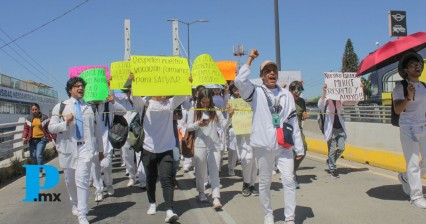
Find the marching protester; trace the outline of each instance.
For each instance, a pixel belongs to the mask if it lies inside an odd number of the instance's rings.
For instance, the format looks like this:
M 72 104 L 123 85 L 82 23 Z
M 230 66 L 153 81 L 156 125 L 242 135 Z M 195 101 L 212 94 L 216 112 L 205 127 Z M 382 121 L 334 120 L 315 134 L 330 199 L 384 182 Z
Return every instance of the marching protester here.
M 90 102 L 92 109 L 95 108 L 95 112 L 98 116 L 101 123 L 102 129 L 102 140 L 104 148 L 99 150 L 99 157 L 94 156 L 92 167 L 92 172 L 93 184 L 96 189 L 95 196 L 95 201 L 98 202 L 103 200 L 103 194 L 104 182 L 107 189 L 107 194 L 111 196 L 114 192 L 112 174 L 112 146 L 108 138 L 108 132 L 112 125 L 113 118 L 114 114 L 121 115 L 125 115 L 125 109 L 122 105 L 115 101 L 113 96 L 109 95 L 106 101 L 94 101 Z M 101 178 L 101 173 L 105 174 L 104 175 L 104 179 Z
M 26 119 L 24 126 L 23 134 L 22 136 L 24 144 L 29 143 L 29 148 L 31 160 L 31 164 L 43 165 L 43 155 L 45 147 L 46 147 L 46 143 L 52 141 L 52 136 L 48 130 L 48 125 L 50 120 L 48 116 L 40 112 L 40 106 L 36 103 L 31 104 L 31 113 Z M 41 169 L 39 176 L 42 178 L 43 174 Z
M 345 123 L 343 117 L 343 107 L 342 102 L 338 100 L 326 99 L 327 84 L 323 84 L 323 92 L 318 102 L 318 106 L 322 113 L 325 113 L 324 126 L 324 137 L 327 142 L 328 150 L 328 158 L 326 162 L 328 166 L 330 175 L 333 178 L 340 178 L 337 168 L 336 163 L 337 159 L 341 156 L 345 149 L 345 142 L 347 138 L 347 132 L 345 127 Z
M 238 156 L 240 154 L 241 161 L 241 165 L 243 178 L 242 195 L 246 197 L 252 195 L 256 196 L 260 194 L 255 186 L 257 175 L 257 167 L 250 142 L 250 134 L 240 135 L 235 135 L 232 125 L 228 130 L 229 135 L 228 136 L 229 145 L 228 149 L 228 162 L 229 174 L 235 175 L 234 170 Z M 234 85 L 230 85 L 229 89 L 230 93 L 230 99 L 241 98 L 238 88 Z
M 131 146 L 130 137 L 128 136 L 127 140 L 121 149 L 122 156 L 126 169 L 126 173 L 129 177 L 129 181 L 127 185 L 129 187 L 133 186 L 136 182 L 136 172 L 137 172 L 136 168 L 135 157 L 135 152 L 129 147 Z M 134 104 L 131 97 L 131 89 L 127 89 L 122 89 L 122 91 L 125 95 L 121 97 L 116 97 L 115 100 L 124 107 L 126 112 L 124 117 L 129 125 L 136 114 L 134 108 Z M 139 176 L 139 182 L 141 187 L 144 187 L 145 183 L 144 171 L 141 171 Z M 140 165 L 137 169 L 142 168 Z
M 48 127 L 50 132 L 57 134 L 57 148 L 59 159 L 59 163 L 64 171 L 64 178 L 72 206 L 72 214 L 77 215 L 80 224 L 89 224 L 86 216 L 89 210 L 88 205 L 89 196 L 90 192 L 89 179 L 93 158 L 98 147 L 103 149 L 102 134 L 102 129 L 99 117 L 95 115 L 92 109 L 83 99 L 86 83 L 81 77 L 74 77 L 68 80 L 65 90 L 70 98 L 58 104 L 52 110 L 52 117 Z M 63 103 L 63 111 L 60 111 Z
M 186 131 L 195 131 L 194 150 L 194 155 L 196 175 L 196 187 L 199 194 L 199 198 L 200 202 L 208 202 L 207 196 L 205 194 L 205 183 L 207 171 L 211 183 L 213 202 L 213 208 L 218 209 L 222 207 L 220 200 L 220 185 L 219 176 L 220 154 L 221 141 L 219 133 L 217 131 L 217 127 L 226 128 L 230 125 L 230 119 L 225 119 L 221 111 L 214 107 L 213 102 L 212 92 L 207 90 L 198 91 L 196 105 L 188 114 L 187 126 Z M 233 111 L 229 107 L 228 114 L 229 118 L 233 116 Z
M 424 68 L 423 59 L 420 55 L 414 52 L 410 52 L 403 55 L 398 64 L 398 71 L 403 80 L 397 83 L 392 94 L 395 113 L 400 115 L 399 120 L 400 139 L 403 153 L 406 163 L 406 172 L 397 175 L 402 184 L 403 190 L 411 199 L 411 203 L 420 208 L 426 209 L 426 200 L 423 194 L 422 177 L 426 172 L 426 120 L 425 116 L 426 110 L 426 85 L 419 79 Z
M 293 81 L 289 86 L 289 90 L 292 94 L 295 101 L 297 117 L 298 117 L 298 123 L 302 140 L 305 154 L 301 159 L 296 159 L 296 156 L 294 162 L 294 167 L 295 179 L 296 189 L 300 189 L 300 184 L 299 184 L 296 172 L 305 156 L 306 156 L 307 149 L 307 145 L 303 131 L 303 127 L 302 122 L 308 118 L 309 116 L 306 110 L 306 105 L 305 100 L 301 97 L 300 96 L 301 94 L 304 90 L 303 86 L 303 82 L 299 81 Z
M 163 191 L 163 196 L 165 203 L 166 215 L 165 222 L 172 222 L 178 220 L 178 215 L 173 212 L 174 184 L 174 165 L 173 150 L 176 144 L 173 129 L 173 111 L 188 98 L 185 96 L 175 96 L 170 98 L 165 96 L 152 96 L 152 98 L 136 96 L 132 96 L 134 106 L 136 111 L 142 111 L 146 104 L 148 104 L 145 115 L 143 118 L 143 126 L 144 136 L 142 163 L 145 169 L 146 175 L 146 186 L 148 198 L 150 206 L 146 214 L 155 215 L 157 210 L 156 197 L 156 186 L 157 178 L 159 178 Z M 128 80 L 133 80 L 134 76 L 131 72 Z
M 249 79 L 252 61 L 260 55 L 256 49 L 252 49 L 246 63 L 241 67 L 235 80 L 235 84 L 239 90 L 241 97 L 251 105 L 253 112 L 253 116 L 250 143 L 258 163 L 259 175 L 259 193 L 261 202 L 265 213 L 264 222 L 266 224 L 274 223 L 274 218 L 271 200 L 270 190 L 272 178 L 272 172 L 275 162 L 280 172 L 282 183 L 284 187 L 284 200 L 285 206 L 284 211 L 285 219 L 285 223 L 295 223 L 296 193 L 294 179 L 294 157 L 292 148 L 280 141 L 284 139 L 277 139 L 279 132 L 284 130 L 284 125 L 293 127 L 293 131 L 291 135 L 294 141 L 294 149 L 297 155 L 296 159 L 300 159 L 304 154 L 302 141 L 297 121 L 295 103 L 292 95 L 288 90 L 284 89 L 277 85 L 278 77 L 278 68 L 275 62 L 269 61 L 265 61 L 261 64 L 260 71 L 260 77 L 263 81 L 263 85 L 259 86 L 253 84 Z M 278 144 L 279 141 L 285 145 Z

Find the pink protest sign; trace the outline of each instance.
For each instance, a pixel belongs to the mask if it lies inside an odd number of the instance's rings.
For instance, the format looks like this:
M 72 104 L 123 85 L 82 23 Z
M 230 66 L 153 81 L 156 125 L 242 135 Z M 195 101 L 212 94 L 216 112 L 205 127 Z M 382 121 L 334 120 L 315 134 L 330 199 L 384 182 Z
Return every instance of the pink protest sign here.
M 107 66 L 97 65 L 91 65 L 87 66 L 78 66 L 69 68 L 69 78 L 77 77 L 78 76 L 83 72 L 86 70 L 96 68 L 103 68 L 105 71 L 107 81 L 108 80 L 110 80 L 110 74 L 109 70 Z

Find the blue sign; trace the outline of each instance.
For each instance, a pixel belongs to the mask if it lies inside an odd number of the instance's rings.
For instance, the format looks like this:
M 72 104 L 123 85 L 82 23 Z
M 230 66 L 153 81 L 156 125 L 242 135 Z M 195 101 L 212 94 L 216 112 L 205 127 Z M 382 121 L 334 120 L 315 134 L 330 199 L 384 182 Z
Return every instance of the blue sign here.
M 54 188 L 59 182 L 59 171 L 54 166 L 50 165 L 25 165 L 23 166 L 26 170 L 26 196 L 23 200 L 23 202 L 40 202 L 55 201 L 60 202 L 60 193 L 40 193 L 40 190 L 46 190 Z M 45 173 L 45 182 L 43 186 L 40 185 L 40 176 L 39 178 L 40 169 L 43 169 Z

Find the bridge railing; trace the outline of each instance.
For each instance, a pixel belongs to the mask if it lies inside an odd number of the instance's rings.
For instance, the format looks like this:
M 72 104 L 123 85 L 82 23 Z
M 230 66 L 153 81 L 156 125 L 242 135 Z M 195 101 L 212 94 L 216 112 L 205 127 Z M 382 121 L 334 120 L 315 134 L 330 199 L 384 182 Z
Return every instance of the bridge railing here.
M 391 106 L 344 106 L 344 111 L 343 116 L 345 121 L 352 122 L 360 122 L 375 123 L 379 123 L 390 124 L 391 118 Z M 320 111 L 319 108 L 308 108 L 309 115 L 309 119 L 317 119 Z
M 15 157 L 21 160 L 28 157 L 25 153 L 26 149 L 28 148 L 28 144 L 23 144 L 22 139 L 23 128 L 25 121 L 25 117 L 20 117 L 17 122 L 7 123 L 0 124 L 0 130 L 8 130 L 12 129 L 11 131 L 7 131 L 0 133 L 0 139 L 5 140 L 0 142 L 0 166 L 6 166 L 9 162 L 9 158 Z

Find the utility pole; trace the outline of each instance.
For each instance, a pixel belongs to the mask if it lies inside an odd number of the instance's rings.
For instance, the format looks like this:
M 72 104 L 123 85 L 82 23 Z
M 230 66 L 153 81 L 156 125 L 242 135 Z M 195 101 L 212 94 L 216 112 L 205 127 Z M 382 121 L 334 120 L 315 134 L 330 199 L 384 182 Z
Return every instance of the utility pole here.
M 124 48 L 125 46 L 124 53 L 124 61 L 130 61 L 131 54 L 130 35 L 130 20 L 128 19 L 127 18 L 124 22 Z
M 280 39 L 279 22 L 278 4 L 278 0 L 274 0 L 274 6 L 275 24 L 275 38 L 276 56 L 276 62 L 278 69 L 278 71 L 281 71 L 281 64 L 280 47 Z

